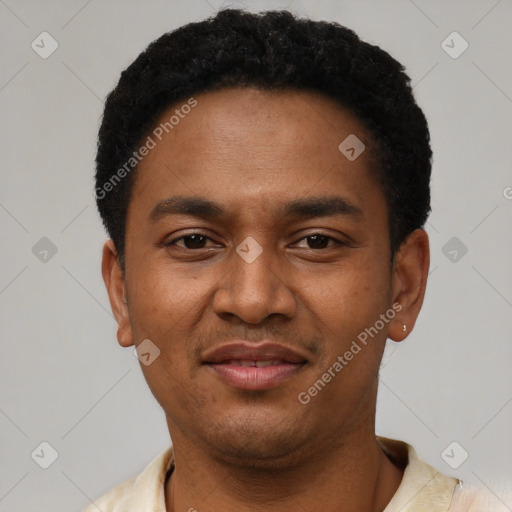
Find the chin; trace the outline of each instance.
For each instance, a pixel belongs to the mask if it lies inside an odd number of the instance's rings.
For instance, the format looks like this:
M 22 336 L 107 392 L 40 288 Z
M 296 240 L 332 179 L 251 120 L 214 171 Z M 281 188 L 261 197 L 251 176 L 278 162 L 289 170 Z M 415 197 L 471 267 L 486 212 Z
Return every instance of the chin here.
M 298 428 L 299 422 L 284 417 L 276 418 L 274 422 L 267 414 L 266 418 L 261 415 L 249 417 L 231 417 L 218 420 L 209 424 L 208 432 L 206 436 L 206 442 L 211 450 L 217 452 L 218 457 L 233 465 L 248 468 L 258 468 L 277 469 L 288 465 L 291 459 L 297 454 L 297 450 L 311 438 Z

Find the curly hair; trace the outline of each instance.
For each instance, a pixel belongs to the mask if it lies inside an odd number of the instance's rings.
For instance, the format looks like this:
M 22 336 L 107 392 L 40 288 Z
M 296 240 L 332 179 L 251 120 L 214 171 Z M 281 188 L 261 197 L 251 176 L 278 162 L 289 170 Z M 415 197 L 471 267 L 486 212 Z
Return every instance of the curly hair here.
M 230 87 L 254 87 L 264 90 L 292 89 L 320 93 L 334 100 L 357 116 L 377 150 L 377 164 L 372 169 L 381 184 L 388 208 L 391 256 L 413 230 L 423 227 L 430 212 L 430 180 L 432 155 L 427 120 L 414 99 L 409 78 L 402 65 L 379 47 L 362 41 L 355 32 L 334 22 L 316 21 L 296 17 L 287 11 L 267 11 L 256 14 L 236 9 L 226 9 L 205 20 L 188 24 L 163 35 L 149 45 L 122 73 L 116 86 L 107 97 L 98 139 L 95 184 L 97 206 L 106 230 L 116 246 L 121 267 L 124 271 L 126 217 L 136 169 L 113 186 L 107 186 L 115 172 L 130 159 L 164 111 L 180 101 L 205 92 Z

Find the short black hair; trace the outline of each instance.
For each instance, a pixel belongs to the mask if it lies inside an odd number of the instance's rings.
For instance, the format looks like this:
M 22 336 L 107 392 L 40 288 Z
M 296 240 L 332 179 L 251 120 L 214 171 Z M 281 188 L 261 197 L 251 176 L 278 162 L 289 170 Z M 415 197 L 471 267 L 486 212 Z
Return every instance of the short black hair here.
M 376 174 L 383 188 L 388 208 L 391 256 L 413 230 L 423 227 L 430 212 L 430 180 L 432 155 L 427 120 L 413 97 L 410 80 L 402 65 L 379 47 L 362 41 L 355 32 L 334 22 L 316 21 L 297 17 L 286 11 L 265 11 L 257 14 L 237 9 L 225 9 L 203 21 L 190 23 L 163 35 L 153 42 L 122 72 L 117 85 L 108 95 L 99 132 L 96 162 L 96 202 L 105 227 L 116 247 L 121 268 L 124 272 L 126 218 L 136 169 L 132 156 L 164 111 L 178 102 L 205 92 L 231 87 L 254 87 L 264 90 L 292 90 L 320 92 L 354 113 L 363 125 L 377 150 Z M 134 171 L 126 173 L 128 160 L 132 162 Z

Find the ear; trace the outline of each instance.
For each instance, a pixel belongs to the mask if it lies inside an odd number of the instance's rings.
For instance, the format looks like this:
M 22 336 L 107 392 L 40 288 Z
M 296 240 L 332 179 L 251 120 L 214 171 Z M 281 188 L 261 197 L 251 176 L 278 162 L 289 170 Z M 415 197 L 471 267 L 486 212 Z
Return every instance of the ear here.
M 118 343 L 125 348 L 134 344 L 129 315 L 128 305 L 124 301 L 126 294 L 124 276 L 119 264 L 117 251 L 113 241 L 110 239 L 105 242 L 103 247 L 102 262 L 102 275 L 107 290 L 112 311 L 118 325 L 117 334 Z
M 423 303 L 427 280 L 430 261 L 429 241 L 427 233 L 422 229 L 415 229 L 401 245 L 394 257 L 392 282 L 393 304 L 399 303 L 402 307 L 390 324 L 388 337 L 395 341 L 403 341 L 413 329 Z M 402 329 L 405 324 L 406 330 Z

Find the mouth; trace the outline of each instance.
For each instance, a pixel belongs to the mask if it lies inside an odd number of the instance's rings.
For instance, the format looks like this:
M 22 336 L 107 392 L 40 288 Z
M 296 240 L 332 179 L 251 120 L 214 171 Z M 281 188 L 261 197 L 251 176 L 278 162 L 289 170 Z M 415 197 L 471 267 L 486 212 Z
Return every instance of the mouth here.
M 307 362 L 306 358 L 296 351 L 282 345 L 267 343 L 256 345 L 250 343 L 242 342 L 223 346 L 205 355 L 204 365 L 208 366 L 222 381 L 235 388 L 246 390 L 264 390 L 273 388 L 297 375 Z

